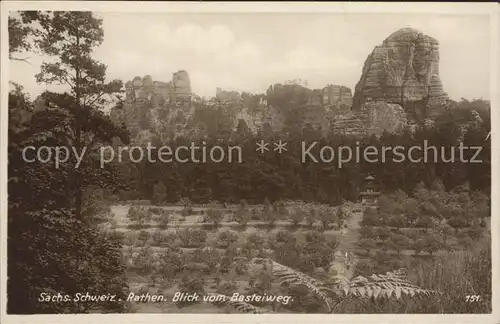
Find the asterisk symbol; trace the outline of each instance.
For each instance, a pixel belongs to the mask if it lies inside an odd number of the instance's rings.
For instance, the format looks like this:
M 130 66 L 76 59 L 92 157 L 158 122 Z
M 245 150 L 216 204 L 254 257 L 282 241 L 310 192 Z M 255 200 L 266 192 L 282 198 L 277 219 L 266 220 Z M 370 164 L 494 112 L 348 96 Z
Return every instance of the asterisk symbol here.
M 270 144 L 263 141 L 265 140 L 260 140 L 262 141 L 255 143 L 257 144 L 257 148 L 256 151 L 260 151 L 261 155 L 262 154 L 267 151 L 269 151 L 270 150 L 266 147 Z
M 286 149 L 287 143 L 285 142 L 281 142 L 283 141 L 279 140 L 278 143 L 274 143 L 275 146 L 274 151 L 278 151 L 279 155 L 280 154 L 284 151 L 287 151 L 287 147 Z

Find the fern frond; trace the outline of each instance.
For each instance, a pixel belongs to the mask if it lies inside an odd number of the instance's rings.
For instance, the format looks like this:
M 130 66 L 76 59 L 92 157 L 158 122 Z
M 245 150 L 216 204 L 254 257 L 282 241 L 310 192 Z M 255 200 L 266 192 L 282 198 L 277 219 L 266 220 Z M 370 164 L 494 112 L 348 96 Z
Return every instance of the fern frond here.
M 208 293 L 205 300 L 207 303 L 211 303 L 217 306 L 222 307 L 226 307 L 228 306 L 241 313 L 248 313 L 259 314 L 267 312 L 265 309 L 258 307 L 246 302 L 237 300 L 231 300 L 231 297 L 222 294 L 214 293 Z M 215 301 L 210 301 L 208 297 L 214 296 Z
M 281 284 L 285 283 L 291 286 L 303 286 L 307 287 L 309 291 L 316 295 L 323 303 L 326 308 L 327 308 L 330 313 L 332 309 L 332 301 L 331 297 L 326 293 L 333 292 L 330 288 L 326 287 L 322 282 L 303 273 L 283 265 L 271 259 L 265 260 L 271 265 L 272 274 L 279 282 Z M 261 258 L 256 258 L 254 260 L 260 259 Z
M 390 298 L 394 295 L 398 300 L 403 295 L 408 295 L 412 297 L 419 296 L 429 296 L 435 294 L 439 294 L 439 292 L 432 290 L 424 289 L 412 284 L 407 277 L 406 269 L 398 269 L 398 270 L 384 274 L 374 274 L 368 277 L 358 276 L 350 280 L 344 276 L 338 275 L 335 277 L 337 287 L 347 296 L 352 295 L 360 297 L 372 297 L 376 299 L 385 297 Z

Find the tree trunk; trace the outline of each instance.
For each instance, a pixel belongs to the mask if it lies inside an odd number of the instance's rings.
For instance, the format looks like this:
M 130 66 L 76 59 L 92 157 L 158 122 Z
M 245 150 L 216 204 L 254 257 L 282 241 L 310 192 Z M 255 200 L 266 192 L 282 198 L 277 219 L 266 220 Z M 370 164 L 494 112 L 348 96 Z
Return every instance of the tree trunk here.
M 78 66 L 76 68 L 75 93 L 76 97 L 75 126 L 75 147 L 77 152 L 81 153 L 81 140 L 80 109 L 81 109 L 80 102 L 80 84 L 81 72 Z M 82 221 L 82 189 L 81 176 L 79 168 L 80 166 L 74 170 L 75 184 L 75 204 L 76 218 Z M 78 32 L 78 27 L 77 25 L 76 42 L 77 50 L 79 50 L 80 40 Z

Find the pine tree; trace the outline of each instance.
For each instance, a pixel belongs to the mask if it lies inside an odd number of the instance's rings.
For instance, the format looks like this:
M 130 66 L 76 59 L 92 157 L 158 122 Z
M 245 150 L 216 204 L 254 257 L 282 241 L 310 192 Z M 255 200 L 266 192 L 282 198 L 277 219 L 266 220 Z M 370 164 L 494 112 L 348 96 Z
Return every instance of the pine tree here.
M 85 147 L 88 152 L 102 141 L 109 141 L 115 136 L 125 135 L 99 109 L 110 103 L 109 99 L 116 99 L 115 95 L 121 92 L 122 84 L 121 80 L 106 81 L 106 65 L 100 63 L 92 58 L 93 49 L 102 43 L 104 34 L 102 26 L 102 20 L 95 18 L 91 12 L 70 12 L 42 12 L 38 14 L 37 20 L 41 27 L 35 39 L 35 44 L 43 54 L 53 57 L 55 61 L 45 62 L 41 65 L 41 71 L 35 76 L 38 83 L 66 85 L 70 91 L 62 94 L 47 92 L 43 96 L 49 105 L 55 106 L 65 112 L 66 116 L 60 123 L 60 127 L 64 127 L 68 143 L 81 153 Z M 73 182 L 73 193 L 75 200 L 74 204 L 77 218 L 81 218 L 82 194 L 85 184 L 83 172 L 85 164 L 71 171 L 71 178 Z M 121 137 L 126 141 L 125 136 Z
M 112 124 L 99 112 L 91 109 L 92 105 L 87 100 L 99 102 L 97 91 L 103 82 L 105 69 L 101 66 L 96 66 L 90 56 L 90 48 L 94 43 L 92 39 L 102 40 L 101 22 L 92 17 L 91 12 L 59 12 L 53 13 L 23 12 L 17 22 L 9 19 L 10 32 L 28 31 L 16 34 L 17 39 L 8 52 L 13 53 L 37 47 L 45 54 L 58 56 L 57 63 L 44 63 L 38 80 L 50 82 L 73 82 L 78 78 L 84 86 L 72 88 L 73 92 L 63 94 L 47 92 L 42 96 L 47 109 L 40 111 L 33 111 L 33 104 L 18 86 L 9 95 L 9 114 L 14 122 L 9 123 L 8 244 L 8 254 L 7 311 L 14 314 L 53 313 L 80 313 L 96 309 L 109 312 L 123 312 L 126 306 L 117 299 L 125 298 L 127 284 L 124 274 L 124 267 L 121 263 L 120 244 L 115 238 L 100 234 L 91 217 L 83 220 L 82 197 L 83 186 L 92 182 L 102 188 L 106 182 L 113 182 L 113 173 L 100 167 L 92 159 L 80 167 L 85 181 L 74 181 L 75 160 L 58 166 L 52 161 L 47 163 L 35 162 L 31 163 L 22 158 L 23 149 L 28 146 L 69 147 L 79 142 L 81 148 L 90 141 L 95 144 L 108 140 L 115 134 Z M 116 301 L 107 303 L 44 303 L 39 301 L 42 292 L 54 294 L 73 294 L 84 291 L 94 295 L 103 294 L 116 294 Z M 76 190 L 79 195 L 76 205 L 68 199 Z M 75 37 L 83 41 L 79 46 L 70 46 Z M 72 67 L 79 67 L 79 77 L 69 72 Z M 36 38 L 34 44 L 23 37 L 29 34 Z M 77 121 L 80 136 L 76 136 L 73 121 Z

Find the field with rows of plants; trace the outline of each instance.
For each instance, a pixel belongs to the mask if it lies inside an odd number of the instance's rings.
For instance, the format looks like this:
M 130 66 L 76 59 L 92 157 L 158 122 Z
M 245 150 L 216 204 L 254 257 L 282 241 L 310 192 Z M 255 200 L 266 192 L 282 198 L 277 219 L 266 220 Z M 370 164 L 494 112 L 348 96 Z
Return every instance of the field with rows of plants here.
M 457 309 L 486 310 L 490 307 L 488 300 L 468 306 L 463 296 L 481 291 L 485 299 L 491 294 L 486 283 L 481 282 L 473 276 L 488 269 L 489 238 L 487 232 L 489 220 L 484 213 L 487 209 L 487 200 L 482 196 L 469 197 L 468 193 L 443 193 L 439 188 L 431 190 L 420 188 L 412 199 L 400 192 L 382 196 L 375 206 L 347 203 L 336 207 L 314 203 L 295 201 L 266 202 L 262 205 L 230 205 L 213 202 L 204 206 L 196 206 L 186 199 L 175 205 L 152 205 L 147 201 L 133 201 L 112 205 L 100 222 L 103 232 L 120 240 L 130 291 L 140 294 L 160 294 L 171 300 L 176 292 L 206 294 L 222 294 L 229 297 L 236 292 L 246 295 L 257 294 L 286 294 L 293 296 L 290 304 L 270 303 L 253 303 L 250 307 L 258 307 L 260 311 L 297 312 L 409 312 L 453 311 Z M 420 303 L 400 297 L 401 290 L 394 301 L 360 298 L 345 302 L 358 294 L 355 278 L 368 278 L 373 274 L 393 274 L 403 268 L 406 278 L 417 287 L 428 288 L 431 302 Z M 354 292 L 352 296 L 344 296 L 334 309 L 318 301 L 318 294 L 305 285 L 284 285 L 263 267 L 256 264 L 255 260 L 268 260 L 297 271 L 314 280 L 339 283 L 339 278 L 345 278 Z M 133 312 L 229 312 L 231 307 L 219 307 L 202 302 L 129 303 Z M 455 207 L 457 200 L 461 200 L 462 212 Z M 458 290 L 461 294 L 449 294 Z

